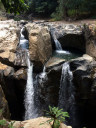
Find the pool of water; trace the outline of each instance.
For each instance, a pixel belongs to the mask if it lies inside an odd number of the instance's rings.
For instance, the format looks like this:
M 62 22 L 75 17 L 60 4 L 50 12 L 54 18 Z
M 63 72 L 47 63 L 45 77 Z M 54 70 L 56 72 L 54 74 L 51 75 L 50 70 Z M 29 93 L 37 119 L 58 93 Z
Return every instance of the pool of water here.
M 74 59 L 78 57 L 82 56 L 82 53 L 77 52 L 75 51 L 61 50 L 57 50 L 53 52 L 53 57 L 60 58 L 61 59 L 65 59 L 67 61 L 71 59 Z

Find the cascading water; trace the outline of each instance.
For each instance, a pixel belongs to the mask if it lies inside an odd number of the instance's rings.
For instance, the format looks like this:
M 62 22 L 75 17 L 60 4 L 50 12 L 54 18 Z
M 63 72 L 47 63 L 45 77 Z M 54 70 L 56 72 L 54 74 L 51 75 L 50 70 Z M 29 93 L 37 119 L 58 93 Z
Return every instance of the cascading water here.
M 62 71 L 61 79 L 60 84 L 59 99 L 58 106 L 59 108 L 63 108 L 64 111 L 68 111 L 70 115 L 71 122 L 72 126 L 75 119 L 74 117 L 73 119 L 75 112 L 74 113 L 75 109 L 75 104 L 74 91 L 74 87 L 72 82 L 73 78 L 73 75 L 71 71 L 70 72 L 70 67 L 68 62 L 67 62 L 63 64 Z
M 39 74 L 37 74 L 35 78 L 34 83 L 35 87 L 34 85 L 35 89 L 35 98 L 34 96 L 35 100 L 35 105 L 37 109 L 38 116 L 43 116 L 44 115 L 44 111 L 46 108 L 46 102 L 44 105 L 42 102 L 42 97 L 44 101 L 45 99 L 45 95 L 43 98 L 42 95 L 44 91 L 45 90 L 46 90 L 45 84 L 46 85 L 48 79 L 45 66 L 44 65 L 43 71 Z

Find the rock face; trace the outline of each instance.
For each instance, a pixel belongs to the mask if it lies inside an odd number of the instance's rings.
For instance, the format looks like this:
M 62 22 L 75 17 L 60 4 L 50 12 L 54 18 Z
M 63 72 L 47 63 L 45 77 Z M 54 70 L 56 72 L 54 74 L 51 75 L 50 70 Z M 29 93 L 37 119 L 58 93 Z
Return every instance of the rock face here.
M 4 118 L 2 117 L 9 119 L 10 117 L 9 108 L 8 107 L 8 103 L 6 99 L 5 100 L 5 96 L 2 89 L 1 84 L 0 86 L 0 119 Z
M 37 63 L 39 65 L 37 66 L 44 64 L 45 64 L 45 62 L 49 59 L 52 54 L 52 50 L 51 39 L 48 29 L 48 27 L 43 27 L 38 24 L 38 25 L 33 23 L 32 24 L 28 24 L 27 23 L 26 28 L 28 32 L 29 40 L 29 47 L 30 57 L 31 61 L 33 61 Z
M 21 127 L 21 126 L 25 128 L 51 128 L 51 125 L 48 123 L 47 123 L 40 125 L 42 123 L 47 122 L 45 121 L 49 120 L 49 118 L 41 117 L 39 118 L 28 120 L 21 122 L 16 122 L 14 123 L 14 127 L 17 128 Z M 60 128 L 72 128 L 72 127 L 64 125 L 64 123 L 63 125 L 62 123 Z
M 27 38 L 29 38 L 29 45 L 30 59 L 34 64 L 34 85 L 38 86 L 35 91 L 38 95 L 38 98 L 40 102 L 40 112 L 45 109 L 48 109 L 49 104 L 51 105 L 58 106 L 58 100 L 59 94 L 62 65 L 65 61 L 64 59 L 58 59 L 54 57 L 52 59 L 52 46 L 54 43 L 54 39 L 58 39 L 64 49 L 69 48 L 77 49 L 88 54 L 76 59 L 69 61 L 70 67 L 73 72 L 73 80 L 75 91 L 76 107 L 84 112 L 84 107 L 86 111 L 85 115 L 89 115 L 87 113 L 88 111 L 96 113 L 96 71 L 96 62 L 94 58 L 96 57 L 95 51 L 96 51 L 95 45 L 96 41 L 95 34 L 92 27 L 92 30 L 89 25 L 84 32 L 82 26 L 72 25 L 57 24 L 43 23 L 28 23 L 24 32 Z M 23 105 L 24 97 L 24 92 L 26 84 L 27 75 L 26 62 L 26 51 L 19 48 L 17 48 L 19 40 L 20 34 L 20 29 L 17 22 L 11 21 L 0 22 L 0 86 L 0 109 L 4 108 L 3 111 L 3 116 L 9 119 L 9 111 L 10 109 L 12 119 L 18 120 L 22 118 L 24 113 L 24 103 Z M 20 123 L 24 125 L 24 128 L 29 128 L 32 124 L 32 127 L 38 128 L 44 127 L 39 125 L 39 119 L 42 120 L 44 119 L 39 118 L 34 121 L 25 121 Z M 41 75 L 36 72 L 38 69 L 40 74 L 41 70 L 42 72 L 41 66 L 42 68 L 44 64 L 46 68 L 46 73 L 47 77 L 45 81 L 41 80 Z M 51 44 L 51 37 L 53 38 L 53 44 Z M 7 105 L 6 99 L 8 101 L 9 109 Z M 35 83 L 38 78 L 38 83 Z M 86 36 L 86 42 L 84 41 Z M 43 126 L 47 128 L 47 125 Z M 83 121 L 81 122 L 87 123 Z M 16 121 L 16 128 L 17 126 Z M 48 125 L 49 128 L 51 127 Z M 82 33 L 85 32 L 85 36 L 84 33 Z M 50 35 L 51 31 L 51 36 Z
M 86 43 L 86 53 L 91 56 L 95 58 L 96 58 L 96 25 L 94 24 L 90 24 L 92 25 L 86 25 L 84 31 L 85 31 Z
M 6 64 L 11 65 L 13 66 L 14 64 L 15 58 L 15 54 L 17 46 L 19 42 L 19 37 L 18 39 L 19 35 L 19 28 L 17 26 L 17 22 L 13 21 L 1 21 L 0 24 L 0 61 Z
M 1 98 L 0 101 L 0 102 L 4 107 L 3 113 L 5 114 L 5 110 L 7 116 L 7 114 L 10 109 L 10 113 L 11 119 L 16 119 L 18 120 L 22 118 L 23 117 L 24 109 L 23 100 L 24 102 L 24 91 L 26 83 L 26 76 L 27 78 L 26 68 L 21 68 L 26 66 L 26 56 L 25 51 L 20 51 L 19 48 L 17 52 L 17 47 L 19 42 L 20 30 L 20 26 L 19 28 L 18 23 L 12 20 L 8 20 L 10 21 L 1 21 L 0 24 L 0 84 L 3 90 L 6 100 L 4 98 L 3 102 Z M 6 99 L 8 102 L 9 109 L 8 111 L 7 107 Z M 10 117 L 3 115 L 8 119 Z M 1 93 L 2 95 L 0 96 L 4 95 Z M 1 105 L 0 107 L 1 108 L 2 106 Z M 4 104 L 3 103 L 4 100 Z M 3 105 L 5 104 L 5 106 Z M 21 53 L 23 54 L 20 54 Z

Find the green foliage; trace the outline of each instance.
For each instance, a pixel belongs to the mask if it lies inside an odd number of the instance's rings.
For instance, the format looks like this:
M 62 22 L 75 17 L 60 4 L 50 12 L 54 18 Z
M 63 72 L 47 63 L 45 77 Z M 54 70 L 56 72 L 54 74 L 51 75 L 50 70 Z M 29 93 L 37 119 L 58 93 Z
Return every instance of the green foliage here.
M 15 121 L 11 122 L 9 122 L 5 120 L 0 120 L 0 128 L 14 128 L 13 123 L 14 125 Z M 20 128 L 25 128 L 23 127 L 17 127 Z
M 49 120 L 41 124 L 53 122 L 52 127 L 53 128 L 59 128 L 60 127 L 60 123 L 65 121 L 66 116 L 68 119 L 69 115 L 68 112 L 63 112 L 63 109 L 59 109 L 58 107 L 53 107 L 49 106 L 49 111 L 46 111 L 46 116 L 50 118 Z
M 52 13 L 51 16 L 55 21 L 58 21 L 62 19 L 62 15 L 59 11 L 59 8 L 56 8 L 56 12 Z
M 29 2 L 29 6 L 28 13 L 32 13 L 36 15 L 45 16 L 47 17 L 51 15 L 51 12 L 52 14 L 55 10 L 57 6 L 57 0 L 56 1 L 52 0 L 45 0 L 47 1 L 43 0 L 32 0 Z
M 83 17 L 87 16 L 86 17 L 91 15 L 95 15 L 96 17 L 96 0 L 90 0 L 92 1 L 88 0 L 58 0 L 59 6 L 57 7 L 55 15 L 52 15 L 52 17 L 56 17 L 60 16 L 61 18 L 62 19 L 67 17 L 71 17 L 72 19 L 72 17 L 79 18 L 85 16 Z
M 6 120 L 0 120 L 0 126 L 5 126 L 6 124 Z
M 15 122 L 11 122 L 9 123 L 5 120 L 0 120 L 0 128 L 14 128 L 13 125 Z

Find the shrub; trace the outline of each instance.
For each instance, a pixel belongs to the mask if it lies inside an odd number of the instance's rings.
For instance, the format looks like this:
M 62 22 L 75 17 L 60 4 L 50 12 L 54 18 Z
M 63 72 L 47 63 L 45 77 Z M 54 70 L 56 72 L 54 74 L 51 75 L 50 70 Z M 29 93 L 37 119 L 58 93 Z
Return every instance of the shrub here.
M 53 122 L 51 126 L 53 128 L 59 128 L 61 123 L 62 122 L 66 121 L 65 118 L 68 117 L 69 117 L 69 116 L 68 112 L 63 112 L 63 109 L 59 109 L 58 107 L 53 107 L 49 106 L 49 111 L 46 111 L 46 116 L 50 118 L 50 119 L 45 122 L 44 122 L 40 124 L 49 123 Z

